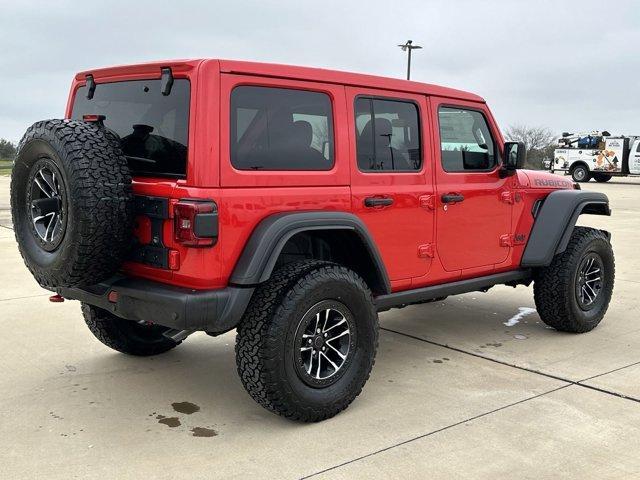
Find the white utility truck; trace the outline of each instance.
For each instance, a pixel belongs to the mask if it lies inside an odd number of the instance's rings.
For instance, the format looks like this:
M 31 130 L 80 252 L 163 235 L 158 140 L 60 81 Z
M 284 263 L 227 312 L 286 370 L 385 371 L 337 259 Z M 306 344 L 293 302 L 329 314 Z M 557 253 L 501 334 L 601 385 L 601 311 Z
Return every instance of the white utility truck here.
M 625 176 L 640 175 L 640 136 L 613 136 L 607 131 L 594 131 L 586 133 L 563 133 L 554 152 L 554 159 L 551 165 L 551 172 L 564 171 L 566 175 L 571 175 L 575 182 L 588 182 L 592 177 L 598 182 L 606 182 L 614 176 Z

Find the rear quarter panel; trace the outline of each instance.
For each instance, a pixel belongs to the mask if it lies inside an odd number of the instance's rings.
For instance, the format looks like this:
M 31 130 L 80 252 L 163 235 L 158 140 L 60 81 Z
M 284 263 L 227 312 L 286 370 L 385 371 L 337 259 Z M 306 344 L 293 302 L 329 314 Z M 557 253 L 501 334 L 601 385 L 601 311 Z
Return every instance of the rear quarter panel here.
M 222 73 L 220 77 L 220 103 L 218 123 L 220 127 L 220 137 L 219 176 L 222 189 L 217 192 L 216 201 L 219 207 L 220 235 L 216 249 L 220 249 L 223 265 L 216 286 L 225 286 L 251 234 L 261 220 L 272 214 L 289 211 L 322 210 L 351 211 L 351 201 L 349 163 L 350 156 L 344 86 L 340 85 L 247 75 L 229 74 Z M 248 85 L 309 90 L 327 94 L 331 100 L 333 111 L 334 151 L 335 161 L 332 169 L 327 171 L 246 171 L 235 169 L 231 163 L 230 154 L 230 106 L 231 90 L 240 85 Z

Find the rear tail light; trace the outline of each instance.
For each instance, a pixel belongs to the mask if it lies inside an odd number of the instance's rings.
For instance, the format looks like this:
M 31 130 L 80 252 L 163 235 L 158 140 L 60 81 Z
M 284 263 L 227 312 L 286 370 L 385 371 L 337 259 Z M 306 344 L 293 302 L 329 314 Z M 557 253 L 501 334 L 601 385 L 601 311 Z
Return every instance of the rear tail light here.
M 216 243 L 218 235 L 218 217 L 217 206 L 214 201 L 181 200 L 174 205 L 174 233 L 175 241 L 186 246 L 199 247 L 210 246 Z
M 99 123 L 103 122 L 106 118 L 107 117 L 103 115 L 93 114 L 86 114 L 84 115 L 83 116 L 83 120 L 84 122 L 95 123 Z

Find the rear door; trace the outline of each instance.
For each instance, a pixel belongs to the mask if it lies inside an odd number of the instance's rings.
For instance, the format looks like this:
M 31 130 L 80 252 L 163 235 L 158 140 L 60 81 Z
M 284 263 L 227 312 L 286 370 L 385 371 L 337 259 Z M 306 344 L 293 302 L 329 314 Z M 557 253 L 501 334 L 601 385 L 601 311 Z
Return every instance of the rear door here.
M 157 76 L 124 81 L 105 82 L 97 74 L 95 90 L 90 95 L 86 84 L 76 87 L 68 117 L 80 120 L 86 115 L 101 115 L 105 125 L 119 141 L 133 177 L 133 189 L 135 196 L 135 233 L 129 259 L 122 268 L 128 273 L 163 281 L 184 284 L 192 281 L 193 272 L 201 262 L 201 257 L 211 255 L 212 249 L 200 249 L 198 254 L 187 255 L 187 248 L 175 240 L 173 233 L 173 206 L 179 198 L 189 196 L 184 190 L 178 197 L 176 191 L 184 188 L 189 182 L 188 174 L 193 181 L 193 171 L 188 171 L 187 164 L 193 164 L 193 136 L 190 113 L 193 109 L 195 100 L 191 85 L 193 77 L 177 70 L 170 92 L 162 92 L 161 70 L 157 69 Z
M 509 241 L 511 230 L 511 210 L 513 199 L 507 178 L 500 178 L 499 171 L 500 167 L 499 152 L 500 136 L 488 110 L 485 105 L 432 97 L 432 112 L 437 145 L 435 162 L 438 205 L 436 216 L 437 228 L 437 249 L 444 268 L 448 271 L 464 270 L 473 269 L 475 274 L 493 270 L 493 266 L 506 260 L 510 250 Z
M 640 174 L 640 139 L 636 139 L 632 144 L 630 151 L 629 158 L 629 169 L 630 173 L 635 174 Z
M 402 93 L 395 94 L 364 88 L 347 88 L 347 101 L 351 138 L 351 177 L 352 209 L 366 225 L 380 251 L 393 287 L 399 287 L 410 284 L 410 279 L 425 275 L 431 265 L 434 214 L 430 203 L 433 199 L 433 185 L 431 179 L 426 173 L 431 167 L 425 152 L 431 152 L 427 140 L 429 136 L 422 119 L 427 118 L 427 105 L 424 97 Z

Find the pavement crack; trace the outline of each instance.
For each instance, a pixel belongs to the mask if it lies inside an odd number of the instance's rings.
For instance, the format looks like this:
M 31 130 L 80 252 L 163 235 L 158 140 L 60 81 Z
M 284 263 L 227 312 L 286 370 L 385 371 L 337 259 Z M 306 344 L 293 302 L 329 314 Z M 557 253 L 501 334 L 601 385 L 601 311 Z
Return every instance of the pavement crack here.
M 575 382 L 572 384 L 585 388 L 617 397 L 623 399 L 632 401 L 640 404 L 640 399 L 620 393 L 612 391 L 602 388 L 586 384 L 584 384 L 577 382 Z
M 494 409 L 468 418 L 466 419 L 420 435 L 380 449 L 347 461 L 342 463 L 322 470 L 300 478 L 302 480 L 307 479 L 342 467 L 347 465 L 364 459 L 390 450 L 436 434 L 478 419 L 484 417 L 538 398 L 571 386 L 571 384 L 566 384 L 548 391 L 543 392 L 520 400 Z
M 609 371 L 602 373 L 580 380 L 575 383 L 579 383 L 594 379 L 603 376 L 622 370 L 630 367 L 635 366 L 640 364 L 640 361 L 638 361 Z
M 480 354 L 466 350 L 430 340 L 384 327 L 378 327 L 382 330 L 393 333 L 436 346 L 437 346 L 485 360 L 532 373 L 556 380 L 571 383 L 578 383 L 569 379 L 522 366 L 493 358 Z
M 448 349 L 453 351 L 489 361 L 506 366 L 560 381 L 566 382 L 570 384 L 608 394 L 620 398 L 640 403 L 640 399 L 612 391 L 582 383 L 593 378 L 620 370 L 640 363 L 639 362 L 604 373 L 585 379 L 577 381 L 543 372 L 486 356 L 480 354 L 430 340 L 384 327 L 378 327 L 382 330 L 393 333 L 436 346 Z

